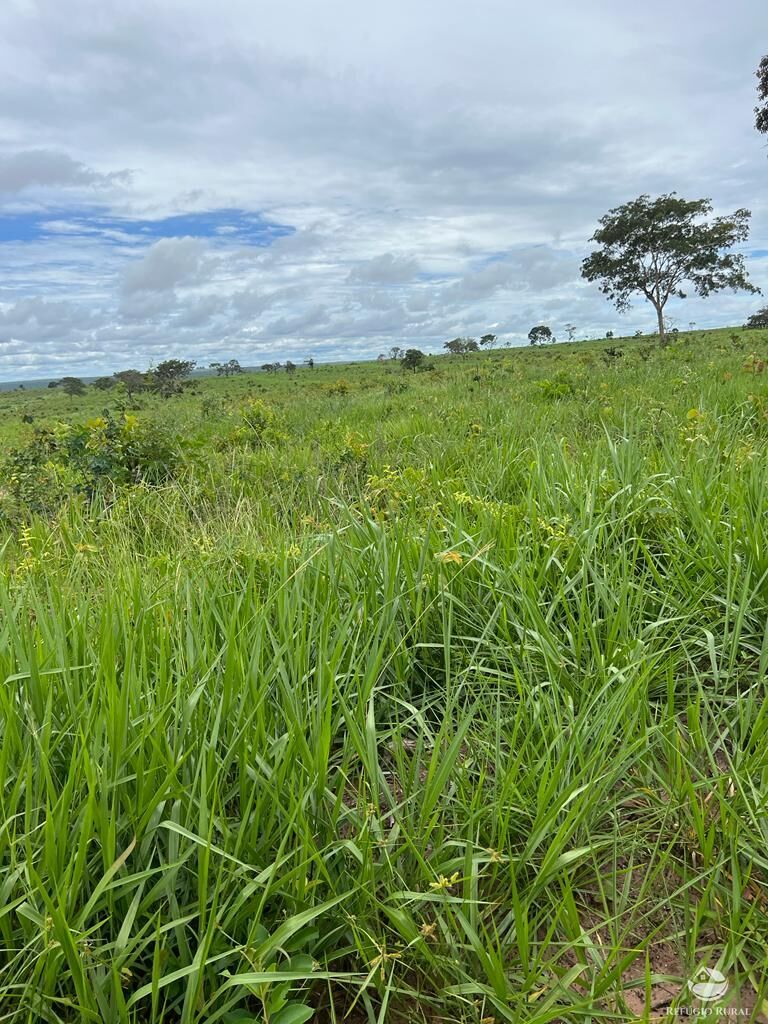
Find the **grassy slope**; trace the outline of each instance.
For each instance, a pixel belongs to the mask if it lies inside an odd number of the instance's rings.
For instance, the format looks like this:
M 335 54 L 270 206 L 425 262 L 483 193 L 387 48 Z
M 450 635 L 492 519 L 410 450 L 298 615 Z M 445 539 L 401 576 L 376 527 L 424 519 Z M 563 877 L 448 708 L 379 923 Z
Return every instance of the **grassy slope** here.
M 682 336 L 666 351 L 618 340 L 625 356 L 606 366 L 603 342 L 439 361 L 436 374 L 405 375 L 374 364 L 200 383 L 198 393 L 166 402 L 145 398 L 139 416 L 163 421 L 184 438 L 186 469 L 168 487 L 122 487 L 104 510 L 73 497 L 52 520 L 9 525 L 0 585 L 0 823 L 0 1018 L 21 1021 L 220 1021 L 238 1009 L 274 1024 L 305 1019 L 279 1010 L 282 994 L 319 1008 L 316 1019 L 340 1019 L 354 999 L 361 1019 L 572 1021 L 629 1019 L 667 998 L 686 999 L 684 980 L 700 962 L 721 966 L 744 1005 L 766 997 L 768 709 L 764 706 L 768 615 L 768 388 L 765 377 L 742 368 L 752 351 L 765 358 L 766 336 L 725 331 Z M 99 413 L 106 399 L 91 391 L 82 401 L 45 391 L 0 396 L 0 435 L 18 444 L 32 431 L 19 417 L 79 419 Z M 270 442 L 256 448 L 226 442 L 242 395 L 263 396 L 278 417 Z M 327 392 L 343 376 L 348 394 Z M 667 994 L 657 976 L 675 976 Z

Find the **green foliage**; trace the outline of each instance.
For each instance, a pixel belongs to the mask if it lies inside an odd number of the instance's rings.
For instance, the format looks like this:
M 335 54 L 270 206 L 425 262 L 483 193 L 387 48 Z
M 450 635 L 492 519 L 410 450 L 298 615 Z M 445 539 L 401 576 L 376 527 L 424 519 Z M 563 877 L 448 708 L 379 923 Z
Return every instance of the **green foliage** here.
M 479 352 L 479 347 L 477 343 L 474 339 L 466 337 L 458 337 L 444 343 L 444 347 L 450 354 L 459 355 L 464 358 L 469 352 Z
M 351 387 L 349 382 L 344 378 L 340 378 L 327 387 L 327 394 L 330 396 L 344 396 L 349 394 Z
M 759 64 L 757 72 L 758 85 L 757 90 L 760 103 L 755 109 L 755 125 L 758 131 L 764 134 L 768 133 L 768 55 L 763 57 Z
M 745 325 L 745 329 L 761 329 L 768 328 L 768 306 L 766 306 L 756 312 L 749 317 Z
M 176 439 L 156 424 L 127 414 L 117 420 L 108 413 L 79 424 L 58 423 L 52 427 L 36 428 L 28 445 L 8 452 L 3 467 L 3 477 L 7 479 L 15 513 L 53 514 L 69 495 L 82 492 L 92 495 L 104 485 L 159 484 L 171 480 L 180 464 L 181 452 Z
M 116 382 L 124 387 L 125 391 L 131 400 L 136 393 L 145 389 L 149 383 L 148 375 L 133 369 L 128 369 L 117 372 L 113 375 Z
M 218 362 L 210 362 L 209 368 L 214 369 L 217 375 L 227 377 L 244 373 L 244 371 L 238 360 L 231 359 L 224 363 Z
M 190 360 L 181 360 L 173 358 L 162 362 L 147 374 L 149 386 L 164 398 L 168 398 L 181 393 L 185 381 L 195 367 L 197 362 Z
M 544 378 L 536 382 L 536 386 L 540 389 L 544 398 L 551 400 L 573 396 L 576 392 L 576 388 L 572 379 L 566 372 L 561 371 L 556 374 L 554 379 Z
M 263 400 L 250 397 L 239 404 L 236 411 L 237 425 L 229 437 L 230 442 L 256 447 L 278 443 L 284 437 L 279 428 L 279 419 L 276 410 Z
M 551 343 L 556 340 L 550 328 L 544 324 L 532 327 L 528 335 L 529 344 L 532 346 L 541 345 L 545 343 Z
M 713 210 L 710 199 L 687 201 L 672 193 L 652 200 L 647 194 L 613 209 L 599 220 L 600 226 L 591 238 L 601 246 L 583 261 L 582 274 L 586 280 L 597 282 L 602 292 L 622 311 L 628 309 L 632 295 L 641 293 L 656 309 L 661 342 L 665 341 L 664 309 L 670 297 L 686 298 L 684 286 L 690 285 L 701 298 L 725 288 L 757 292 L 747 277 L 743 254 L 727 251 L 748 238 L 750 211 L 738 209 L 730 216 L 703 220 Z
M 67 376 L 58 381 L 57 386 L 66 394 L 71 397 L 76 397 L 85 393 L 85 385 L 81 379 L 75 377 Z
M 57 388 L 1 394 L 0 626 L 0 1007 L 9 1021 L 173 1023 L 438 1020 L 543 1024 L 652 1017 L 662 996 L 682 1012 L 690 1006 L 686 980 L 703 962 L 721 967 L 736 998 L 761 1006 L 768 927 L 768 867 L 765 862 L 766 751 L 768 440 L 767 338 L 731 330 L 680 336 L 665 350 L 626 338 L 612 342 L 625 354 L 605 365 L 605 341 L 438 360 L 438 372 L 401 375 L 391 363 L 316 367 L 313 373 L 210 376 L 172 402 L 144 391 L 137 416 L 100 411 L 117 397 L 89 388 L 73 401 Z M 342 374 L 348 383 L 343 399 L 327 393 Z
M 409 369 L 415 372 L 424 364 L 425 356 L 423 352 L 417 349 L 412 348 L 405 351 L 401 364 L 404 369 Z

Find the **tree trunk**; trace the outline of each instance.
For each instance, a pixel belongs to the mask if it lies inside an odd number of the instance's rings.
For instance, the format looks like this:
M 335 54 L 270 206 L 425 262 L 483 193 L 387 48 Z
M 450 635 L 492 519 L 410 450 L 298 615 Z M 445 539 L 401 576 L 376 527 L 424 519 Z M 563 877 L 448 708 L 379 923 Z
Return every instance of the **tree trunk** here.
M 658 321 L 660 343 L 660 347 L 665 347 L 668 343 L 668 339 L 665 330 L 663 311 L 663 306 L 655 305 Z

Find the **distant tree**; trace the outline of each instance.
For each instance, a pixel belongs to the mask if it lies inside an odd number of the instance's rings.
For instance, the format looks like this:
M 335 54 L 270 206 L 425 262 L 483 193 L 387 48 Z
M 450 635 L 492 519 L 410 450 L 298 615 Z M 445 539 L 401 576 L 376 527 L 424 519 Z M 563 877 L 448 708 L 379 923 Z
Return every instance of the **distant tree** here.
M 306 361 L 307 366 L 310 370 L 314 369 L 314 364 L 315 366 L 314 360 L 312 356 L 310 356 Z
M 59 381 L 57 380 L 53 380 L 48 382 L 47 387 L 49 389 L 53 389 L 58 387 L 59 385 Z
M 59 380 L 58 385 L 69 397 L 76 397 L 85 393 L 86 387 L 82 380 L 79 378 L 67 376 Z
M 402 359 L 404 355 L 404 350 L 400 347 L 395 345 L 390 348 L 389 353 L 389 358 L 395 361 Z
M 667 344 L 663 309 L 671 296 L 685 298 L 684 284 L 689 281 L 697 295 L 704 297 L 723 288 L 753 292 L 759 291 L 748 281 L 743 255 L 726 251 L 748 237 L 749 210 L 739 208 L 731 216 L 702 220 L 713 209 L 709 199 L 687 201 L 672 193 L 652 200 L 647 194 L 614 209 L 600 219 L 600 226 L 591 238 L 601 246 L 582 262 L 582 275 L 586 280 L 598 282 L 602 292 L 622 311 L 628 309 L 633 294 L 640 293 L 650 301 L 657 313 L 660 345 Z
M 768 306 L 766 306 L 756 312 L 756 313 L 749 317 L 745 325 L 745 328 L 750 329 L 768 328 Z
M 114 387 L 117 383 L 113 377 L 106 376 L 102 376 L 97 378 L 92 382 L 92 386 L 98 390 L 107 391 Z
M 150 372 L 150 386 L 165 399 L 181 392 L 184 380 L 188 377 L 197 364 L 194 360 L 169 359 L 161 362 Z
M 481 347 L 486 348 L 493 349 L 496 344 L 498 339 L 496 334 L 488 333 L 481 337 L 479 342 Z
M 377 357 L 377 362 L 381 363 L 385 361 L 386 360 L 386 356 L 384 353 L 380 353 Z
M 262 365 L 261 369 L 269 373 L 276 373 L 282 368 L 282 364 L 278 361 L 271 363 L 266 363 Z
M 218 362 L 211 362 L 208 368 L 214 369 L 217 375 L 227 377 L 245 372 L 237 359 L 231 359 L 224 363 Z
M 615 333 L 611 330 L 607 330 L 605 335 L 606 339 L 613 339 Z
M 296 371 L 296 365 L 292 361 L 288 360 L 285 365 L 285 369 L 287 373 L 292 374 Z
M 573 341 L 576 333 L 576 326 L 571 323 L 567 323 L 564 325 L 566 330 L 569 342 Z
M 425 358 L 425 354 L 420 350 L 411 348 L 406 351 L 402 360 L 402 364 L 403 369 L 410 369 L 416 372 L 424 362 Z
M 768 134 L 768 54 L 761 59 L 756 73 L 758 81 L 758 97 L 761 102 L 761 104 L 755 108 L 755 125 L 759 133 Z
M 634 333 L 634 338 L 638 338 L 642 337 L 644 333 L 642 329 L 637 329 Z
M 475 352 L 479 351 L 478 343 L 474 339 L 466 337 L 458 337 L 444 343 L 444 347 L 452 354 L 459 355 L 464 359 L 469 352 Z
M 124 386 L 128 396 L 129 400 L 133 399 L 135 393 L 144 390 L 148 385 L 147 375 L 134 369 L 126 369 L 128 370 L 118 371 L 113 375 L 116 382 Z
M 533 346 L 541 345 L 547 342 L 554 342 L 555 338 L 550 328 L 544 325 L 540 325 L 532 327 L 528 334 L 529 344 Z

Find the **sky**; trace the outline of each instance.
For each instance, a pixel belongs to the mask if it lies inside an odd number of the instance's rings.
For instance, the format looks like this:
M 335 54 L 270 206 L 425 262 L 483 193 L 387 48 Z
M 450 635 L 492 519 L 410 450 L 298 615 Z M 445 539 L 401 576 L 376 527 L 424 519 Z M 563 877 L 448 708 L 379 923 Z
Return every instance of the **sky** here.
M 711 198 L 717 215 L 745 206 L 753 213 L 750 239 L 743 247 L 752 281 L 768 294 L 768 146 L 753 128 L 757 63 L 768 47 L 768 4 L 763 0 L 648 0 L 640 5 L 605 0 L 551 0 L 542 6 L 513 0 L 394 0 L 374 5 L 351 0 L 162 0 L 2 0 L 0 21 L 0 381 L 102 373 L 145 368 L 169 357 L 259 365 L 266 361 L 368 359 L 397 345 L 436 353 L 449 338 L 493 332 L 508 344 L 525 344 L 529 327 L 543 322 L 562 338 L 569 322 L 583 338 L 654 330 L 654 311 L 640 299 L 621 316 L 578 272 L 600 215 L 641 193 Z M 725 294 L 669 302 L 670 325 L 710 327 L 740 323 L 761 304 L 758 296 Z

